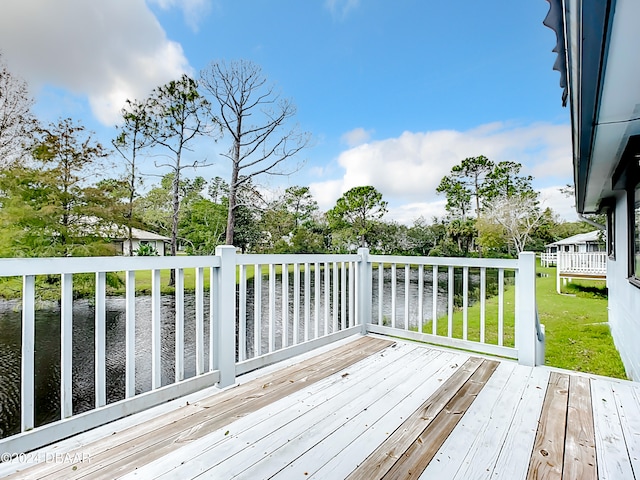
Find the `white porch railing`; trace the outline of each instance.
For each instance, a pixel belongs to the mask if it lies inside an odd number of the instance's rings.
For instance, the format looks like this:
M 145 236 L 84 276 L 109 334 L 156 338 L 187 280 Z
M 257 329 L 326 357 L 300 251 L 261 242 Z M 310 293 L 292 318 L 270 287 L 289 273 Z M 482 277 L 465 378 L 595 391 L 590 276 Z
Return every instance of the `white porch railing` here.
M 557 293 L 561 293 L 561 278 L 605 279 L 607 271 L 607 260 L 608 256 L 607 252 L 559 252 L 557 257 L 556 278 Z
M 352 255 L 237 255 L 233 247 L 218 247 L 215 257 L 126 257 L 15 259 L 0 260 L 0 277 L 22 277 L 22 300 L 20 399 L 21 432 L 0 440 L 0 453 L 23 452 L 212 385 L 226 386 L 234 384 L 236 375 L 288 358 L 354 334 L 371 332 L 392 335 L 513 358 L 526 365 L 544 363 L 544 338 L 536 317 L 535 292 L 535 255 L 524 252 L 517 260 L 376 256 L 363 249 Z M 42 426 L 35 423 L 35 375 L 41 366 L 35 364 L 36 275 L 51 275 L 60 279 L 60 420 Z M 91 410 L 74 413 L 73 348 L 73 275 L 85 273 L 95 275 L 94 374 L 95 398 Z M 106 272 L 118 272 L 126 279 L 124 344 L 125 398 L 107 403 L 107 377 Z M 150 271 L 152 282 L 150 300 L 150 345 L 140 345 L 136 338 L 136 272 Z M 195 276 L 193 345 L 186 345 L 184 270 L 193 269 Z M 163 269 L 176 269 L 175 293 L 170 312 L 162 300 L 160 280 Z M 141 392 L 136 387 L 136 355 L 150 362 L 150 390 Z M 185 359 L 192 350 L 195 375 L 185 379 Z M 175 341 L 167 355 L 166 324 L 171 327 Z M 173 363 L 173 379 L 162 375 L 168 359 Z M 472 302 L 479 302 L 477 318 L 469 314 Z M 509 293 L 509 279 L 513 279 L 515 292 Z M 204 287 L 207 274 L 210 288 Z
M 546 267 L 555 266 L 557 262 L 557 253 L 548 253 L 544 252 L 540 254 L 541 264 L 542 267 Z

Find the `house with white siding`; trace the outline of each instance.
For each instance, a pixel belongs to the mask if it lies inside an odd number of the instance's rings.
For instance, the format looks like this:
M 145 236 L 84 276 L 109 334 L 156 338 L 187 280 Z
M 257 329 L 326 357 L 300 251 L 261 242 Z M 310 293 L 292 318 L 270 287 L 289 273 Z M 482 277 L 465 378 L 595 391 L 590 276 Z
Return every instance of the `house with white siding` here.
M 600 1 L 560 0 L 548 0 L 551 8 L 544 24 L 556 31 L 557 44 L 554 50 L 558 55 L 554 68 L 559 71 L 563 103 L 569 107 L 571 116 L 576 207 L 579 214 L 607 213 L 607 282 L 609 294 L 609 323 L 614 340 L 624 362 L 628 375 L 635 380 L 640 380 L 640 350 L 637 345 L 640 334 L 640 66 L 638 48 L 640 44 L 640 3 L 636 0 L 604 0 Z

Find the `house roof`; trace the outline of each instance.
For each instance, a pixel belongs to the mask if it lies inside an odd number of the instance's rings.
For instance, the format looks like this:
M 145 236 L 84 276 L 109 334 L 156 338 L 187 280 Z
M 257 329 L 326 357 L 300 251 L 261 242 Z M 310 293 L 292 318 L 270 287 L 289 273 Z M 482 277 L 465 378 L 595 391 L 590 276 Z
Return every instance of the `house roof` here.
M 629 151 L 628 145 L 635 135 L 640 135 L 640 62 L 634 61 L 637 57 L 637 46 L 640 42 L 640 31 L 637 27 L 637 20 L 640 16 L 640 3 L 636 0 L 547 0 L 551 7 L 544 23 L 556 32 L 557 44 L 554 50 L 558 55 L 554 68 L 560 71 L 563 103 L 569 99 L 571 113 L 574 175 L 577 210 L 582 213 L 596 212 L 603 204 L 603 200 L 615 194 L 615 190 L 626 187 L 621 170 L 640 153 L 640 141 L 632 143 L 633 151 Z
M 600 237 L 601 231 L 599 230 L 595 230 L 590 232 L 578 234 L 549 244 L 546 246 L 571 245 L 576 245 L 590 243 L 598 242 L 602 239 Z
M 132 228 L 132 238 L 138 240 L 157 240 L 169 242 L 172 240 L 168 237 L 164 236 L 151 232 L 135 228 Z M 126 231 L 124 237 L 127 238 Z

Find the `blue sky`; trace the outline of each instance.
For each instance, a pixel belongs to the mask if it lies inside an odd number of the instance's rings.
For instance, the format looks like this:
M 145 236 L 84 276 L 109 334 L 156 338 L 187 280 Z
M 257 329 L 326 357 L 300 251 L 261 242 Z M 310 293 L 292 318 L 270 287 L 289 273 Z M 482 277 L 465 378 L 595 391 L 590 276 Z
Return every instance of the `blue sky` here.
M 561 106 L 559 74 L 553 71 L 555 35 L 541 24 L 549 7 L 547 1 L 477 0 L 108 0 L 4 0 L 0 26 L 0 49 L 10 69 L 28 81 L 37 100 L 36 111 L 47 122 L 69 116 L 82 122 L 107 143 L 124 98 L 143 98 L 149 90 L 185 72 L 195 75 L 211 61 L 245 59 L 258 63 L 270 82 L 297 105 L 299 125 L 313 136 L 312 147 L 303 152 L 304 167 L 290 177 L 264 178 L 262 185 L 273 192 L 291 185 L 310 185 L 323 210 L 330 208 L 344 191 L 356 185 L 373 184 L 390 203 L 390 218 L 409 223 L 418 216 L 444 215 L 444 199 L 434 193 L 438 183 L 451 167 L 467 156 L 485 155 L 495 161 L 510 160 L 522 163 L 543 195 L 544 203 L 565 218 L 574 219 L 571 202 L 558 193 L 558 188 L 572 181 L 569 112 Z M 205 177 L 228 176 L 228 166 L 219 154 L 225 147 L 224 140 L 215 145 L 203 145 L 200 153 L 215 164 L 196 173 Z

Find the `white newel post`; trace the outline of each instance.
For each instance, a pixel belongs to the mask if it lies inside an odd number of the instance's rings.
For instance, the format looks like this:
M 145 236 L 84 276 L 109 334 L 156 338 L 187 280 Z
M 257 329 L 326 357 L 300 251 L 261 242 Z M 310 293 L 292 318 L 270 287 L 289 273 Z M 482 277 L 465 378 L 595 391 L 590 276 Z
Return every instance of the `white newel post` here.
M 531 366 L 535 366 L 536 360 L 536 287 L 535 253 L 530 252 L 523 252 L 519 254 L 516 287 L 515 335 L 515 347 L 518 351 L 518 362 L 523 365 Z
M 367 324 L 371 322 L 372 318 L 372 266 L 368 259 L 369 252 L 368 248 L 359 248 L 358 253 L 361 257 L 358 264 L 359 282 L 359 286 L 357 299 L 358 303 L 358 318 L 361 328 L 361 332 L 364 336 L 367 332 Z
M 219 387 L 225 387 L 235 383 L 235 361 L 236 339 L 235 325 L 236 297 L 236 251 L 235 246 L 216 246 L 216 256 L 220 257 L 220 266 L 217 272 L 218 279 L 217 284 L 219 288 L 216 297 L 216 303 L 218 312 L 216 325 L 217 363 L 220 373 Z

